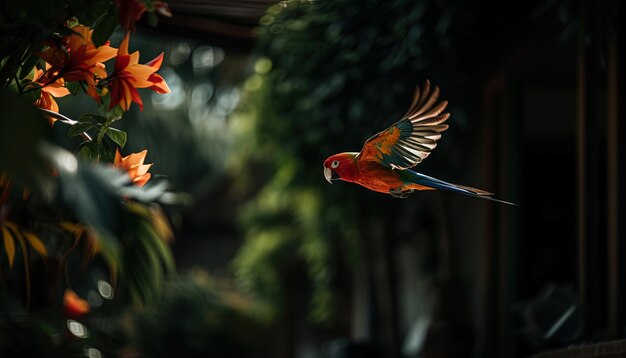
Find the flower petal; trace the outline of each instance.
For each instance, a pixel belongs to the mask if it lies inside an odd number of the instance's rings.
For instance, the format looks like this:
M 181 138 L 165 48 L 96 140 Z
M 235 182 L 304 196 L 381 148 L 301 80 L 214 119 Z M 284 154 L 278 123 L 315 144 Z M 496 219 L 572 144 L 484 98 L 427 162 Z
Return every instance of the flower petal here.
M 121 153 L 120 153 L 118 148 L 116 148 L 116 151 L 113 164 L 116 167 L 120 167 L 120 165 L 122 160 Z
M 146 174 L 134 179 L 133 182 L 136 185 L 141 187 L 144 186 L 151 177 L 151 175 L 152 174 L 148 173 Z
M 154 84 L 148 88 L 160 94 L 166 94 L 171 93 L 171 91 L 164 79 L 158 74 L 154 73 L 147 79 Z
M 123 55 L 128 55 L 129 36 L 128 32 L 120 44 L 117 53 L 118 56 Z
M 50 94 L 53 96 L 58 98 L 63 97 L 70 94 L 70 92 L 66 87 L 59 85 L 55 84 L 51 84 L 42 88 L 42 91 Z
M 154 71 L 158 70 L 161 66 L 163 61 L 164 54 L 162 51 L 162 53 L 150 61 L 145 64 L 146 65 L 151 67 L 155 70 Z

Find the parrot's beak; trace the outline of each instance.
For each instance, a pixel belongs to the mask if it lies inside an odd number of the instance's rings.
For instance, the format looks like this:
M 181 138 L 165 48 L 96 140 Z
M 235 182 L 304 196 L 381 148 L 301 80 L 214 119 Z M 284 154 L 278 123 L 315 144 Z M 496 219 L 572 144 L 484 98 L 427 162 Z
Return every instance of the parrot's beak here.
M 336 172 L 329 168 L 325 167 L 324 170 L 324 176 L 327 181 L 332 184 L 332 180 L 340 180 L 341 178 Z
M 331 184 L 332 184 L 332 170 L 330 168 L 326 168 L 325 166 L 324 171 L 324 176 L 327 181 Z

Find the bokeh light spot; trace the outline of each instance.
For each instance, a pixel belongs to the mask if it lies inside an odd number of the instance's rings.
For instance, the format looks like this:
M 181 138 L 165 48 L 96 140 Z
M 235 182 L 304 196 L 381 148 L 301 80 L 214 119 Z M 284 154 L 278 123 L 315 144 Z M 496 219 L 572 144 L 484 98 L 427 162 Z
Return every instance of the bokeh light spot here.
M 79 322 L 72 320 L 67 320 L 67 326 L 69 331 L 75 336 L 81 338 L 87 338 L 88 336 L 88 331 L 86 327 L 82 324 Z
M 84 349 L 84 351 L 85 355 L 90 358 L 102 358 L 103 356 L 101 352 L 97 349 L 92 347 L 88 347 Z
M 259 59 L 255 62 L 254 68 L 255 72 L 259 74 L 265 74 L 269 72 L 271 70 L 272 66 L 272 61 L 269 59 L 264 57 Z
M 99 280 L 98 283 L 98 290 L 101 296 L 106 299 L 112 299 L 114 295 L 114 291 L 112 286 L 107 282 L 103 280 Z
M 191 45 L 187 42 L 179 42 L 170 53 L 169 59 L 172 66 L 176 66 L 181 64 L 185 62 L 189 59 L 191 52 Z
M 220 64 L 224 59 L 225 54 L 223 49 L 217 47 L 209 46 L 200 46 L 193 52 L 192 56 L 192 60 L 193 72 L 197 75 L 206 73 L 216 66 Z
M 238 89 L 234 88 L 230 88 L 221 92 L 218 96 L 217 103 L 216 114 L 224 116 L 229 114 L 236 108 L 239 103 L 240 99 L 240 95 Z

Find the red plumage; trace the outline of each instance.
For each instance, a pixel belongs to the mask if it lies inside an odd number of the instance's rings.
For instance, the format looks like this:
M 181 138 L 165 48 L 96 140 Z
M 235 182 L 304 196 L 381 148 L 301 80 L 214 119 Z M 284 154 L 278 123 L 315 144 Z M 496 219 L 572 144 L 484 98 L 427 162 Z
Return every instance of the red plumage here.
M 442 113 L 447 106 L 447 100 L 437 102 L 440 92 L 437 86 L 431 91 L 430 82 L 427 80 L 422 91 L 417 87 L 411 106 L 405 115 L 390 127 L 367 140 L 360 152 L 346 152 L 333 155 L 324 161 L 324 175 L 327 181 L 340 180 L 356 183 L 374 191 L 404 198 L 416 190 L 446 190 L 509 204 L 510 203 L 491 198 L 493 194 L 486 191 L 462 185 L 456 185 L 409 170 L 427 157 L 436 146 L 441 134 L 449 127 L 445 123 L 450 117 L 449 113 Z

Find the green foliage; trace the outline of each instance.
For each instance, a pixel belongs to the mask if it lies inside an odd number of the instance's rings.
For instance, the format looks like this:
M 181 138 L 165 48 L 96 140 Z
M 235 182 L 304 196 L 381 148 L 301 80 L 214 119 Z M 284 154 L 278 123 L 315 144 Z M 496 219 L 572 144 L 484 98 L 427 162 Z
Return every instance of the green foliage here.
M 84 132 L 86 132 L 93 128 L 97 126 L 97 124 L 86 122 L 78 122 L 72 126 L 68 131 L 68 133 L 67 133 L 69 137 L 74 137 L 79 136 Z
M 92 39 L 95 46 L 100 46 L 104 44 L 110 38 L 114 31 L 119 25 L 115 9 L 112 5 L 109 12 L 102 16 L 96 23 L 94 27 L 93 35 Z
M 265 308 L 234 290 L 226 283 L 217 281 L 199 271 L 187 276 L 178 277 L 166 284 L 163 299 L 138 320 L 137 328 L 140 338 L 143 353 L 151 357 L 171 357 L 175 356 L 194 357 L 261 357 L 268 356 L 260 349 L 262 342 L 263 320 Z
M 125 144 L 127 139 L 127 135 L 126 132 L 110 127 L 106 130 L 106 135 L 115 143 L 121 148 L 123 148 Z
M 80 24 L 94 29 L 92 39 L 96 47 L 108 41 L 124 13 L 117 2 L 110 0 L 37 1 L 4 2 L 0 19 L 0 106 L 5 114 L 0 119 L 0 310 L 6 314 L 0 320 L 0 336 L 24 322 L 35 327 L 20 327 L 13 335 L 31 331 L 45 348 L 46 355 L 57 356 L 75 355 L 72 337 L 64 333 L 67 318 L 86 314 L 93 302 L 95 293 L 100 302 L 113 297 L 97 296 L 93 279 L 110 281 L 121 294 L 117 302 L 121 306 L 140 306 L 154 303 L 161 293 L 163 282 L 176 270 L 169 244 L 174 237 L 160 205 L 178 201 L 165 180 L 154 180 L 141 188 L 130 180 L 141 163 L 132 158 L 123 169 L 113 167 L 115 149 L 124 147 L 127 141 L 127 133 L 112 126 L 125 114 L 119 105 L 112 108 L 109 87 L 116 77 L 91 67 L 105 68 L 102 63 L 89 63 L 91 58 L 76 59 L 95 47 L 84 37 L 86 47 L 72 47 L 66 36 L 79 34 L 70 27 Z M 76 122 L 60 113 L 55 98 L 70 94 L 83 96 L 87 91 L 99 104 L 100 114 L 83 113 Z M 84 142 L 70 151 L 52 138 L 51 132 L 60 128 L 71 138 L 81 137 Z M 2 339 L 0 343 L 0 356 L 18 356 L 21 345 Z M 101 61 L 112 59 L 115 49 L 99 47 L 95 52 L 108 51 Z M 81 63 L 79 69 L 70 67 L 68 57 Z M 147 11 L 157 11 L 151 1 L 146 1 Z M 73 290 L 80 291 L 80 295 L 66 295 Z M 65 78 L 82 80 L 64 82 Z M 81 289 L 92 286 L 91 291 Z M 83 353 L 83 345 L 77 351 Z
M 258 195 L 247 204 L 241 218 L 247 239 L 235 262 L 239 283 L 268 300 L 279 310 L 283 301 L 291 299 L 289 278 L 277 274 L 286 267 L 304 265 L 306 275 L 297 279 L 311 281 L 310 318 L 316 322 L 331 322 L 335 315 L 334 258 L 339 255 L 347 263 L 358 256 L 355 239 L 363 235 L 370 223 L 413 221 L 409 213 L 415 213 L 415 203 L 401 202 L 340 184 L 329 186 L 323 179 L 321 165 L 326 157 L 342 151 L 358 151 L 367 138 L 399 119 L 408 105 L 415 86 L 428 78 L 440 84 L 437 72 L 452 65 L 463 47 L 452 41 L 466 41 L 461 6 L 448 2 L 400 0 L 389 2 L 366 1 L 358 4 L 348 0 L 328 2 L 289 1 L 270 7 L 261 19 L 259 57 L 254 66 L 254 72 L 245 83 L 247 107 L 242 108 L 240 121 L 250 125 L 242 130 L 253 138 L 241 154 L 255 165 L 254 177 L 266 177 L 265 184 Z M 244 174 L 250 166 L 241 166 L 243 182 L 251 174 Z M 400 232 L 388 231 L 385 236 L 398 236 Z

